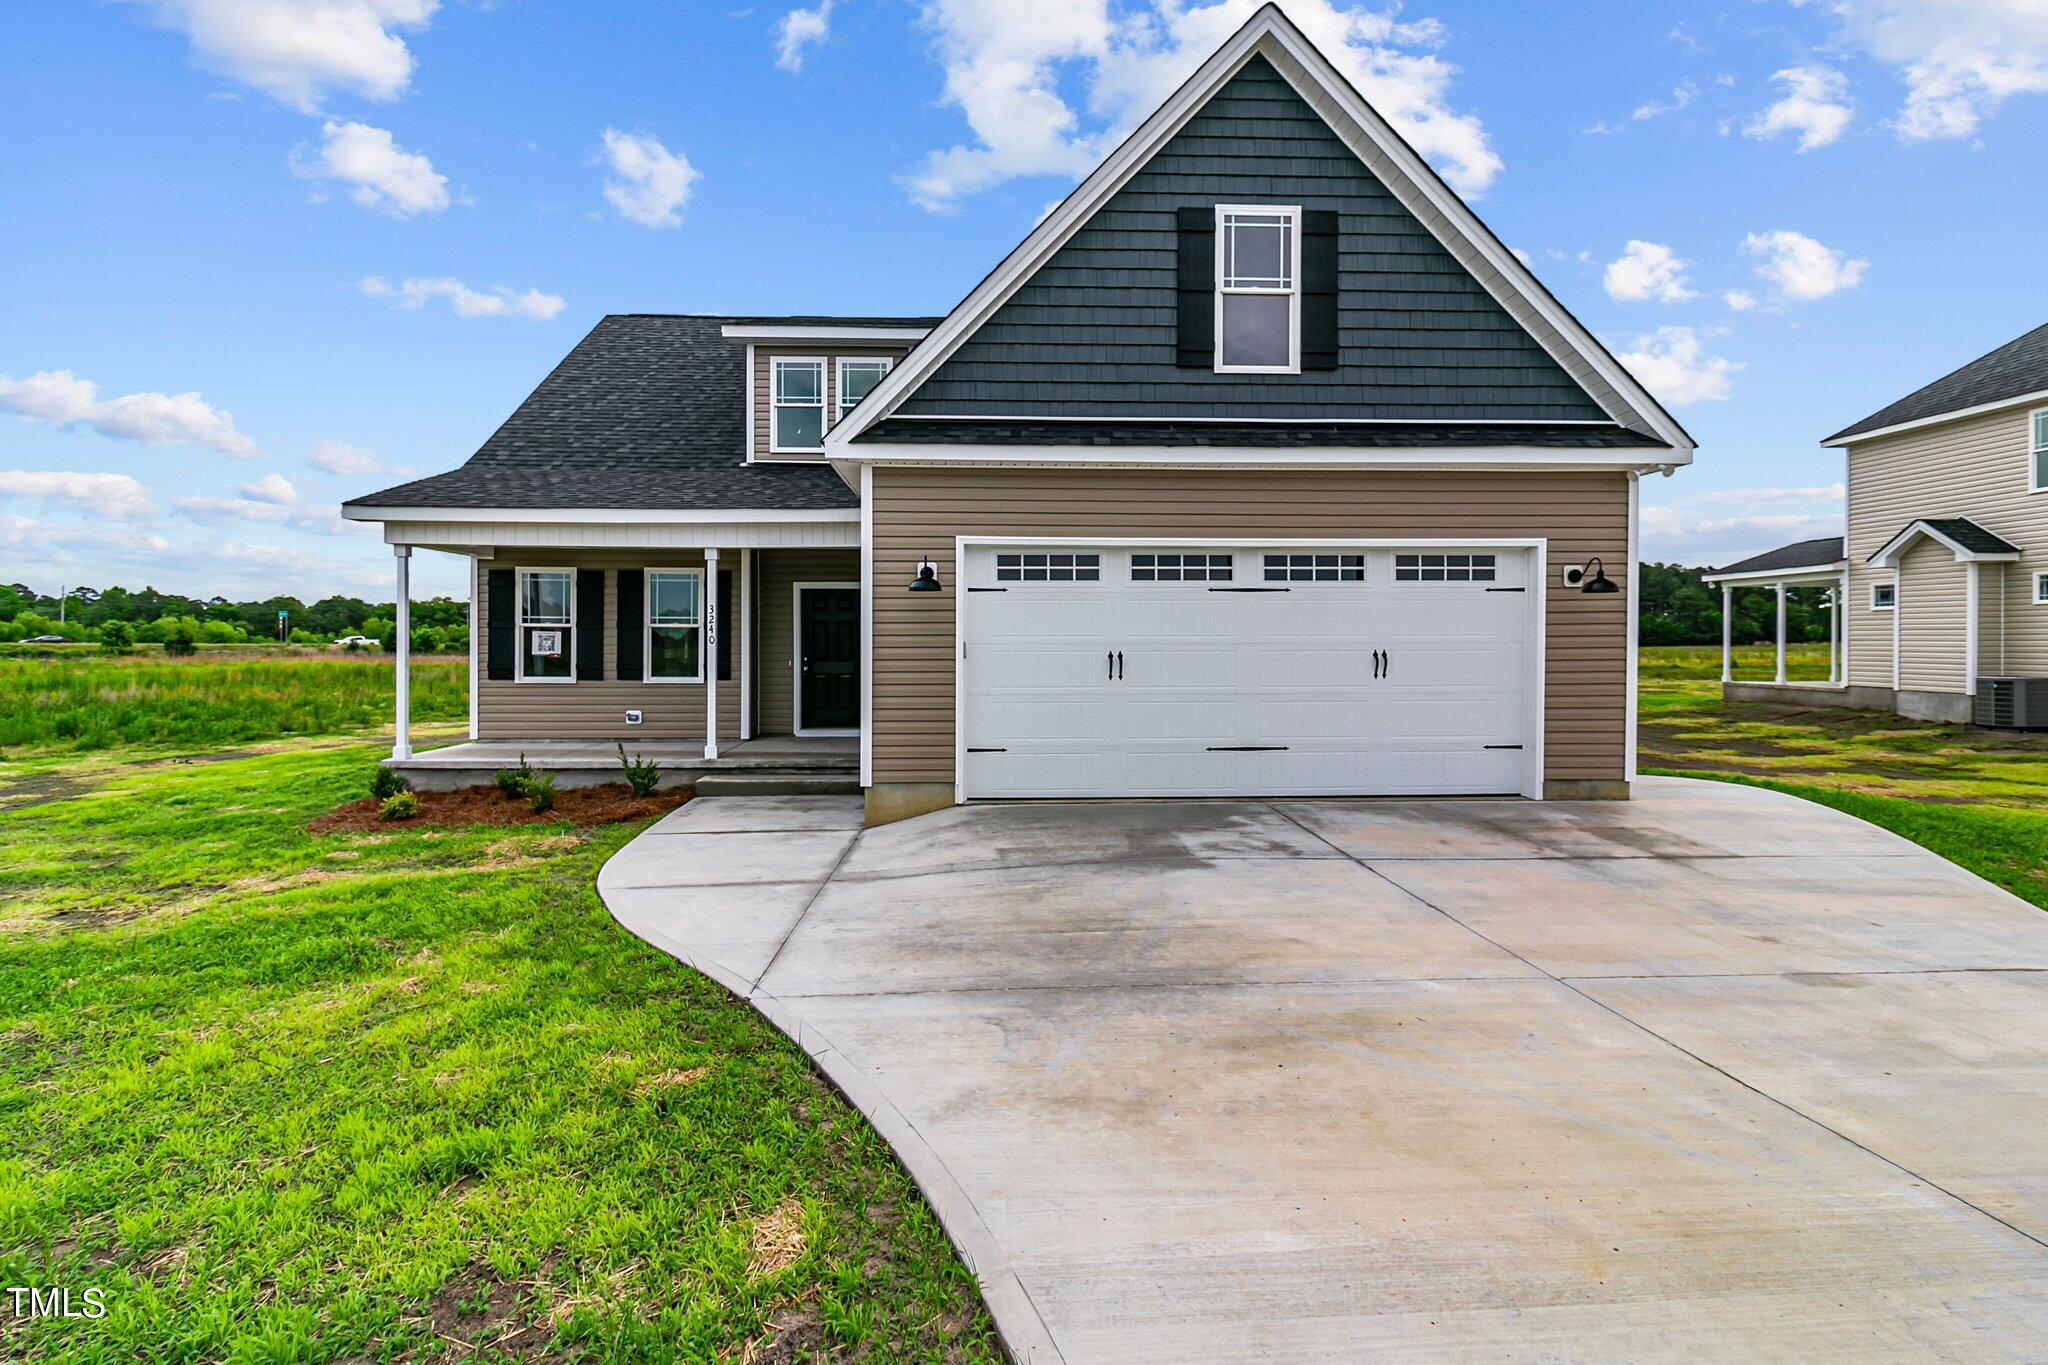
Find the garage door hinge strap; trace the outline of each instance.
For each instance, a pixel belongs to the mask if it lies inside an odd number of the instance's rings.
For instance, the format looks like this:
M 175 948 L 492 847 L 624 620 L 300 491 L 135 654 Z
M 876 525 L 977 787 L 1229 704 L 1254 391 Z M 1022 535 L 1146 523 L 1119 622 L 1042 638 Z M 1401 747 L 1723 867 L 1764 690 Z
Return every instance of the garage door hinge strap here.
M 1487 750 L 1520 750 L 1525 747 L 1521 744 L 1490 744 L 1481 747 Z
M 1491 587 L 1484 590 L 1488 592 L 1497 592 L 1518 593 L 1526 591 L 1525 587 Z
M 971 746 L 967 748 L 966 752 L 971 754 L 976 753 L 985 753 L 1008 752 L 1007 748 L 995 747 L 973 747 Z
M 969 586 L 968 592 L 1008 592 L 1007 588 L 1001 587 Z
M 1244 745 L 1240 746 L 1208 746 L 1207 751 L 1212 752 L 1264 752 L 1287 751 L 1290 746 L 1278 745 Z
M 1208 592 L 1237 593 L 1259 593 L 1288 592 L 1292 589 L 1285 587 L 1210 587 Z

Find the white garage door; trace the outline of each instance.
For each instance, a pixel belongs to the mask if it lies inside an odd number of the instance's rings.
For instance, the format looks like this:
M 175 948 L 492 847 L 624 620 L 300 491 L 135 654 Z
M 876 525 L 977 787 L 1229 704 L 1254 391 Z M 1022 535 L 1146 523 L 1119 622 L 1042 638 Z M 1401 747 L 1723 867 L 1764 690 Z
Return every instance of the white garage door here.
M 968 797 L 1497 794 L 1532 791 L 1534 588 L 1530 551 L 1492 547 L 1280 547 L 1052 545 L 970 546 L 964 562 L 962 782 Z

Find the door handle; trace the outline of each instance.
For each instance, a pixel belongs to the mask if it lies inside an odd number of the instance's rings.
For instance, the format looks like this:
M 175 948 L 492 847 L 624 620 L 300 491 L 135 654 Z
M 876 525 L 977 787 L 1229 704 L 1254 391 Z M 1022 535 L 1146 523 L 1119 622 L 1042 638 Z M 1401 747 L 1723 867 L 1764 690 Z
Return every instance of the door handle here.
M 1122 652 L 1118 651 L 1116 655 L 1117 671 L 1117 677 L 1120 682 L 1124 678 L 1124 661 Z
M 1383 650 L 1382 655 L 1382 678 L 1390 677 L 1391 671 L 1391 653 Z
M 1372 653 L 1373 667 L 1374 670 L 1373 675 L 1374 679 L 1378 679 L 1381 675 L 1382 652 L 1376 648 Z
M 1106 677 L 1110 680 L 1114 680 L 1115 676 L 1114 650 L 1106 652 L 1106 664 L 1107 670 Z

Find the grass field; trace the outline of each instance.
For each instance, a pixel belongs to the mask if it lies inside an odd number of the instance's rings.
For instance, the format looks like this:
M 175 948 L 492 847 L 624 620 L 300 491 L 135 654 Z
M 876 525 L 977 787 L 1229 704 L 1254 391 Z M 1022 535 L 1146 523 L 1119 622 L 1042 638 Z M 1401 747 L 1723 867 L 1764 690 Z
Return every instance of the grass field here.
M 1761 784 L 1830 805 L 1898 832 L 2044 907 L 2048 907 L 2048 735 L 1992 731 L 1906 720 L 1887 712 L 1758 703 L 1723 703 L 1719 694 L 1719 648 L 1645 648 L 1640 659 L 1639 757 L 1644 770 Z M 1788 653 L 1788 678 L 1826 678 L 1827 647 L 1800 646 Z M 1738 661 L 1737 679 L 1770 678 L 1773 668 L 1767 646 Z
M 81 651 L 0 658 L 0 753 L 16 758 L 33 753 L 90 751 L 122 744 L 164 750 L 190 750 L 305 735 L 359 733 L 391 720 L 394 666 L 389 658 L 377 655 L 167 658 L 158 652 L 108 657 Z M 464 660 L 432 657 L 413 661 L 412 715 L 423 723 L 463 719 L 468 708 Z
M 716 986 L 618 930 L 594 895 L 595 870 L 636 829 L 544 826 L 308 835 L 308 820 L 362 793 L 377 746 L 359 737 L 279 740 L 266 724 L 321 730 L 382 710 L 388 667 L 358 663 L 98 665 L 79 678 L 6 679 L 13 734 L 33 761 L 0 764 L 0 1285 L 104 1290 L 105 1318 L 20 1321 L 0 1303 L 0 1359 L 266 1362 L 451 1359 L 995 1361 L 1000 1355 L 973 1281 L 887 1149 L 790 1044 Z M 163 713 L 86 731 L 144 739 L 81 755 L 31 723 L 89 712 L 102 689 Z M 441 682 L 434 707 L 460 715 L 460 694 Z

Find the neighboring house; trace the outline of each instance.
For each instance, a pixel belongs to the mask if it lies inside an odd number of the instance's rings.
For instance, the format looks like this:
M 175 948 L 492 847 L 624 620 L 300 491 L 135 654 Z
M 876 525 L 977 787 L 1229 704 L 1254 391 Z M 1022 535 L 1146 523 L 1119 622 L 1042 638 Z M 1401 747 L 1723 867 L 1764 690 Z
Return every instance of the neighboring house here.
M 1632 773 L 1637 476 L 1689 463 L 1692 440 L 1273 6 L 1259 11 L 943 319 L 608 316 L 462 469 L 352 501 L 347 516 L 381 522 L 400 556 L 427 546 L 475 559 L 476 741 L 689 740 L 702 772 L 742 756 L 843 743 L 877 822 L 972 798 L 1507 793 L 1537 797 L 1626 797 Z
M 1841 599 L 1842 666 L 1831 671 L 1830 698 L 1817 698 L 1809 684 L 1801 697 L 1955 723 L 1972 719 L 1981 681 L 1989 678 L 2048 676 L 2048 391 L 2048 327 L 2043 325 L 1824 440 L 1846 451 L 1846 539 L 1805 542 L 1733 564 L 1707 577 L 1729 591 L 1740 587 L 1829 586 Z M 1770 686 L 1731 682 L 1728 695 L 1752 699 L 1780 695 Z

